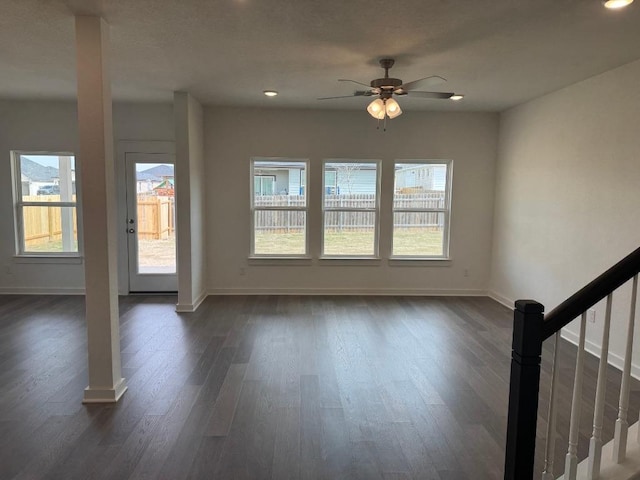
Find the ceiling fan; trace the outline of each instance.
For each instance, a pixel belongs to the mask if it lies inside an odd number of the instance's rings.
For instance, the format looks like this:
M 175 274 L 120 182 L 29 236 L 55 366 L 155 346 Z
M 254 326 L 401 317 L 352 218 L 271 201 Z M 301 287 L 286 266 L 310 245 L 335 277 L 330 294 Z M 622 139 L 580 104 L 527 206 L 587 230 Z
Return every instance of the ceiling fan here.
M 370 85 L 350 79 L 339 79 L 340 82 L 350 82 L 367 87 L 369 89 L 356 91 L 351 95 L 327 97 L 318 98 L 318 100 L 324 100 L 365 96 L 374 96 L 378 97 L 368 105 L 367 110 L 375 119 L 382 120 L 388 118 L 392 119 L 403 113 L 397 101 L 393 97 L 394 95 L 415 97 L 431 99 L 461 99 L 463 96 L 450 92 L 417 91 L 418 88 L 432 87 L 446 82 L 445 78 L 436 75 L 423 78 L 404 84 L 401 79 L 389 77 L 389 70 L 395 63 L 394 59 L 384 58 L 378 62 L 385 71 L 385 77 L 371 80 Z

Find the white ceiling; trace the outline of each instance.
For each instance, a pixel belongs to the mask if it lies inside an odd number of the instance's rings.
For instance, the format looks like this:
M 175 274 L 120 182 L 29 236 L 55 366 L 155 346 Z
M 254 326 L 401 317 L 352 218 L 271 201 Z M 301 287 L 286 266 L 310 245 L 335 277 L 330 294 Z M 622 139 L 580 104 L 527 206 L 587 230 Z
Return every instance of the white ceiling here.
M 501 110 L 640 58 L 640 1 L 621 11 L 604 10 L 599 0 L 133 0 L 0 0 L 0 98 L 74 98 L 75 90 L 74 12 L 101 14 L 111 26 L 111 69 L 114 98 L 121 100 L 171 100 L 173 90 L 188 90 L 205 104 L 321 108 L 364 108 L 369 100 L 361 97 L 318 102 L 317 97 L 351 94 L 358 85 L 338 83 L 337 78 L 351 78 L 365 83 L 384 74 L 376 62 L 385 55 L 397 59 L 391 75 L 409 81 L 437 73 L 449 81 L 433 90 L 454 91 L 467 95 L 462 102 L 401 98 L 404 110 Z M 264 89 L 277 89 L 281 95 L 270 100 L 261 94 Z

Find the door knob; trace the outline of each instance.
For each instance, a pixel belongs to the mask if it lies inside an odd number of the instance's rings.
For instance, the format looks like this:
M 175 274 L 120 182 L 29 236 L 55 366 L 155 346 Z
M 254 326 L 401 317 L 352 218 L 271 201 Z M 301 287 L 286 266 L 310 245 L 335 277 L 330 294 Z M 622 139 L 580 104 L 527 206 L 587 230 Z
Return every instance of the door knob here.
M 131 228 L 127 231 L 130 233 L 135 233 L 135 229 Z
M 135 223 L 134 222 L 134 219 L 129 219 L 128 223 L 131 224 Z

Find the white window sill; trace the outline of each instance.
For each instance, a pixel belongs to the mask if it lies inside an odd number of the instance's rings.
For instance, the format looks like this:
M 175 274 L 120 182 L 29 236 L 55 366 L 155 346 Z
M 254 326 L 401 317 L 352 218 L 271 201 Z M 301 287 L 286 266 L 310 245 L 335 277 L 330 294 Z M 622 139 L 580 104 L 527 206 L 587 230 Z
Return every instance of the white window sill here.
M 408 266 L 431 267 L 448 267 L 452 265 L 452 260 L 449 258 L 418 257 L 392 257 L 388 259 L 388 266 L 400 266 L 404 267 Z
M 83 257 L 78 255 L 17 255 L 13 257 L 13 263 L 34 264 L 83 264 Z
M 307 266 L 312 264 L 312 258 L 307 256 L 302 257 L 298 256 L 250 256 L 247 261 L 248 265 L 255 266 Z
M 382 263 L 380 257 L 366 256 L 324 256 L 319 258 L 319 262 L 321 265 L 344 266 L 354 265 L 361 266 L 378 266 Z

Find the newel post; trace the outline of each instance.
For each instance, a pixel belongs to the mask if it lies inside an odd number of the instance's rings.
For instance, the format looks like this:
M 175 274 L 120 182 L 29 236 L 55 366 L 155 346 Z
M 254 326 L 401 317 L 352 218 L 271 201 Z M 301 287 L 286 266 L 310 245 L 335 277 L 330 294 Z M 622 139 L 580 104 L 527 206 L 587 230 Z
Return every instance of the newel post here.
M 533 475 L 540 375 L 540 368 L 542 345 L 542 330 L 544 319 L 544 306 L 532 300 L 519 300 L 515 302 L 508 417 L 504 480 L 533 480 Z

